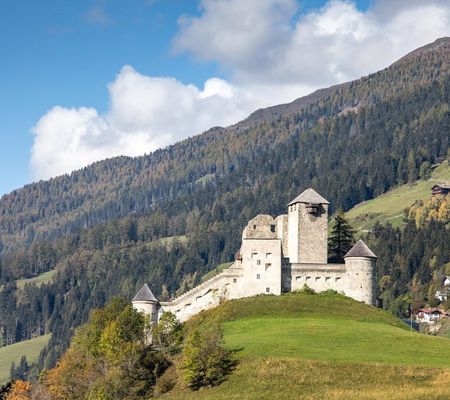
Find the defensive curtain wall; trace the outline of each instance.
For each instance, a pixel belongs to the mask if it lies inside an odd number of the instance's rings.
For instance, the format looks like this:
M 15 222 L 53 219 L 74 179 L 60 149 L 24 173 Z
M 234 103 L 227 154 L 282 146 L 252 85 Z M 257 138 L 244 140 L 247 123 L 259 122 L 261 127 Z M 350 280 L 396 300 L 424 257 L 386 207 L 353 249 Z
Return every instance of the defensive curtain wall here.
M 175 314 L 180 321 L 184 321 L 203 310 L 216 306 L 223 300 L 247 297 L 259 294 L 279 294 L 300 289 L 305 285 L 317 291 L 333 289 L 357 300 L 370 304 L 374 304 L 375 282 L 374 271 L 376 256 L 360 239 L 344 258 L 346 264 L 327 264 L 327 239 L 328 201 L 310 188 L 301 194 L 288 205 L 288 214 L 274 218 L 269 215 L 259 215 L 249 221 L 242 234 L 242 244 L 234 262 L 230 267 L 184 294 L 169 302 L 159 302 L 146 284 L 143 286 L 133 300 L 133 306 L 151 316 L 153 323 L 157 322 L 162 312 L 169 311 Z

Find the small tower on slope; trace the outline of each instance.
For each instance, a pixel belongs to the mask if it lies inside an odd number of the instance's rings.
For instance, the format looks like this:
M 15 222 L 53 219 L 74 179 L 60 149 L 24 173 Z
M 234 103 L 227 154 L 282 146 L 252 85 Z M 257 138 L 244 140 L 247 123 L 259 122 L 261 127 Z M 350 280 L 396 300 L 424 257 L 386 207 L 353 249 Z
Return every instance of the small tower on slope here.
M 150 289 L 147 284 L 144 284 L 132 300 L 132 304 L 133 308 L 140 312 L 142 312 L 149 317 L 152 325 L 157 325 L 158 321 L 159 302 L 154 295 Z
M 377 257 L 361 239 L 357 242 L 344 257 L 346 269 L 346 274 L 344 288 L 345 295 L 372 305 L 375 303 L 375 270 Z
M 290 263 L 294 264 L 298 263 L 327 264 L 327 238 L 328 208 L 329 202 L 310 187 L 288 204 L 288 255 Z

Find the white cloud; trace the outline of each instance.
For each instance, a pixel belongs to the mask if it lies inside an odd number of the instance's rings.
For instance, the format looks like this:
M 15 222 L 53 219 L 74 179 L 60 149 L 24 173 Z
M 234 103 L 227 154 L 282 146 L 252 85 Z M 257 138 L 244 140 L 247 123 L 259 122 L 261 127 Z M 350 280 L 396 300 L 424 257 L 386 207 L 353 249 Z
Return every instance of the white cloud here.
M 180 21 L 180 29 L 173 44 L 176 51 L 190 53 L 202 60 L 215 61 L 228 68 L 235 83 L 251 82 L 279 84 L 280 82 L 323 86 L 355 78 L 383 68 L 408 52 L 441 36 L 450 35 L 450 5 L 449 1 L 385 0 L 375 1 L 373 7 L 364 12 L 358 10 L 352 1 L 331 0 L 323 8 L 298 16 L 296 2 L 289 0 L 244 1 L 238 0 L 203 0 L 200 17 L 183 17 Z
M 293 100 L 318 88 L 356 78 L 383 68 L 408 52 L 443 36 L 450 36 L 450 3 L 441 1 L 399 0 L 377 0 L 369 10 L 362 12 L 351 1 L 331 0 L 323 8 L 299 14 L 299 2 L 291 0 L 202 0 L 199 17 L 183 16 L 173 46 L 176 51 L 188 53 L 201 60 L 216 62 L 230 73 L 230 81 L 213 77 L 207 80 L 202 88 L 182 83 L 171 77 L 160 78 L 141 75 L 129 66 L 125 66 L 109 86 L 110 108 L 104 116 L 91 108 L 70 109 L 57 106 L 48 111 L 34 127 L 35 141 L 32 149 L 31 166 L 33 178 L 46 178 L 70 171 L 100 159 L 121 154 L 133 156 L 149 152 L 217 125 L 225 126 L 236 122 L 258 108 Z
M 31 169 L 34 179 L 44 179 L 71 171 L 98 160 L 117 155 L 128 155 L 133 156 L 147 153 L 217 125 L 229 125 L 244 117 L 262 102 L 253 92 L 234 87 L 230 83 L 218 78 L 212 78 L 205 82 L 204 89 L 200 90 L 195 85 L 186 85 L 172 78 L 160 78 L 144 76 L 129 66 L 125 66 L 109 86 L 110 106 L 109 112 L 101 116 L 94 108 L 66 108 L 57 106 L 48 111 L 38 122 L 33 129 L 35 137 L 31 157 Z

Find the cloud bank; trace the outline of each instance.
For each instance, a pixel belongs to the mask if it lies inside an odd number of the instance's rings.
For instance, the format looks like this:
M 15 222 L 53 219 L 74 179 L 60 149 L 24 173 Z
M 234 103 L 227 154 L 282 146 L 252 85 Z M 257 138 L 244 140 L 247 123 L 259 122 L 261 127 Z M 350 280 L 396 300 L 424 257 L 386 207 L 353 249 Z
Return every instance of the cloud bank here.
M 103 115 L 93 108 L 68 108 L 56 106 L 43 115 L 33 129 L 35 135 L 30 164 L 33 178 L 44 179 L 74 170 L 97 160 L 117 155 L 138 155 L 147 153 L 217 125 L 225 126 L 236 122 L 258 108 L 292 100 L 318 88 L 356 78 L 383 68 L 413 49 L 450 34 L 450 4 L 439 1 L 393 0 L 378 0 L 365 12 L 359 11 L 353 2 L 339 0 L 329 1 L 323 8 L 303 13 L 296 0 L 203 0 L 200 4 L 200 16 L 184 16 L 179 18 L 179 30 L 173 41 L 173 47 L 176 52 L 188 54 L 200 60 L 216 62 L 229 73 L 229 81 L 215 77 L 208 79 L 202 88 L 180 82 L 172 77 L 154 77 L 142 75 L 130 66 L 124 66 L 108 87 L 110 104 L 109 110 Z

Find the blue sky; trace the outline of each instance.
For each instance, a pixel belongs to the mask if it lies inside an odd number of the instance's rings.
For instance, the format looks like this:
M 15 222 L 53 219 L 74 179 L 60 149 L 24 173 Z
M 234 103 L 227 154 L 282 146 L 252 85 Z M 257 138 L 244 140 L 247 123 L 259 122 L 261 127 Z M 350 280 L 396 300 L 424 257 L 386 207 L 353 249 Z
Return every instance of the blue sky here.
M 155 2 L 152 6 L 146 0 L 117 1 L 103 2 L 63 0 L 0 1 L 0 52 L 1 56 L 0 97 L 1 122 L 0 127 L 0 170 L 5 172 L 0 181 L 0 195 L 29 182 L 29 158 L 33 138 L 29 130 L 47 110 L 56 104 L 75 107 L 87 105 L 103 110 L 107 108 L 108 101 L 106 87 L 124 64 L 131 64 L 148 74 L 177 76 L 180 80 L 199 83 L 215 68 L 209 64 L 186 62 L 183 57 L 174 57 L 170 55 L 169 43 L 176 30 L 176 21 L 181 13 L 197 13 L 196 1 L 175 0 Z M 90 17 L 89 11 L 99 9 L 109 20 Z
M 234 123 L 258 107 L 291 100 L 319 87 L 358 77 L 387 65 L 404 53 L 447 33 L 449 7 L 432 1 L 424 10 L 419 1 L 343 1 L 249 0 L 245 2 L 234 0 L 97 0 L 23 0 L 7 1 L 0 1 L 0 190 L 1 195 L 32 181 L 47 178 L 79 168 L 98 159 L 119 154 L 139 155 L 202 131 L 213 125 Z M 427 15 L 427 25 L 413 35 L 406 20 L 409 15 Z M 384 32 L 391 32 L 396 44 L 390 51 L 380 50 L 379 45 L 388 43 L 391 38 Z M 353 56 L 361 62 L 349 62 L 348 58 Z

